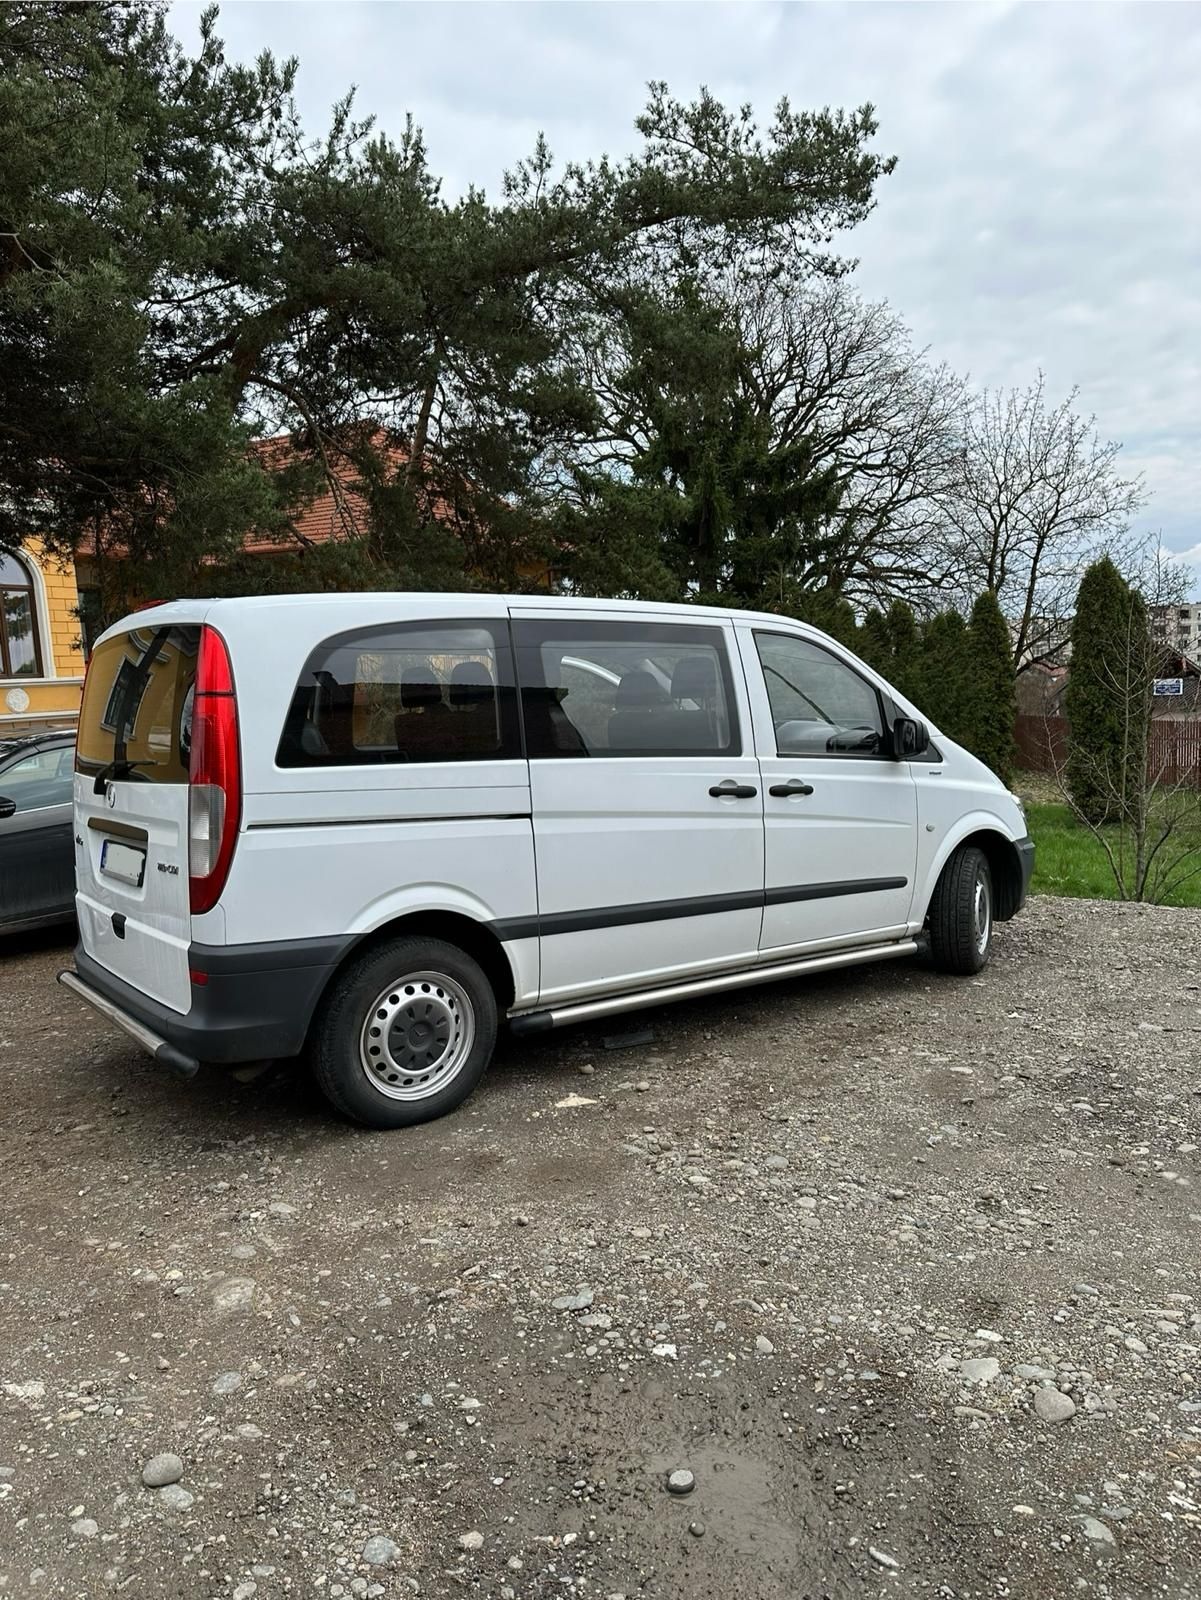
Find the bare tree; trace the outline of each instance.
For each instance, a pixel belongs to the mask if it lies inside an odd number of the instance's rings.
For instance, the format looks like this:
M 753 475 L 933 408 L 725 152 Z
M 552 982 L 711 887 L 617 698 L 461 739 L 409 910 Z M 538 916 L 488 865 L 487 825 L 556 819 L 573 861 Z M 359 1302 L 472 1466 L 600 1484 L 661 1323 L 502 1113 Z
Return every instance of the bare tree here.
M 903 595 L 924 610 L 950 574 L 940 506 L 955 485 L 960 461 L 959 425 L 966 398 L 963 382 L 944 365 L 930 365 L 923 351 L 914 350 L 909 330 L 887 304 L 864 301 L 842 276 L 789 287 L 751 281 L 737 287 L 733 296 L 746 345 L 752 353 L 748 384 L 763 414 L 771 418 L 773 437 L 785 447 L 805 440 L 812 451 L 815 471 L 834 469 L 840 486 L 839 506 L 832 520 L 828 581 L 851 600 L 877 605 Z
M 1036 663 L 1062 660 L 1081 572 L 1100 554 L 1109 554 L 1120 571 L 1131 574 L 1144 563 L 1152 540 L 1130 533 L 1130 522 L 1146 500 L 1142 477 L 1123 477 L 1118 470 L 1119 444 L 1100 439 L 1095 419 L 1076 412 L 1077 390 L 1056 406 L 1049 403 L 1042 375 L 1026 390 L 983 391 L 965 404 L 962 420 L 962 445 L 956 482 L 942 503 L 950 547 L 965 596 L 986 589 L 996 592 L 1013 631 L 1015 668 L 1020 671 Z

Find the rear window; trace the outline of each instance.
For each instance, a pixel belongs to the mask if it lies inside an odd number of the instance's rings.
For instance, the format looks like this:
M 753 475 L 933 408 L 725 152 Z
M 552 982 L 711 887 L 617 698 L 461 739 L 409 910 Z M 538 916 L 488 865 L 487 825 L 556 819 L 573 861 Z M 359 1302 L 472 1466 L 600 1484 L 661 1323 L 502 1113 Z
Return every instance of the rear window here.
M 199 625 L 136 629 L 109 638 L 96 647 L 90 659 L 78 728 L 76 770 L 89 776 L 111 768 L 111 775 L 146 782 L 186 784 L 188 780 L 193 693 L 201 629 Z
M 280 768 L 393 763 L 435 763 L 520 757 L 511 655 L 505 625 L 468 621 L 398 624 L 336 636 L 326 641 L 308 658 L 291 701 L 276 757 Z

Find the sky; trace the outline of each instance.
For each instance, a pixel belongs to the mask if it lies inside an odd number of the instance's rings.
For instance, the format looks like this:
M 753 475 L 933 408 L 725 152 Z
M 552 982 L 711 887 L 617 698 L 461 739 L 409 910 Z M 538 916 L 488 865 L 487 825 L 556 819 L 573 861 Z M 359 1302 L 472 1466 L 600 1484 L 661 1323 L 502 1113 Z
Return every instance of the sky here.
M 634 125 L 650 80 L 665 79 L 676 98 L 691 99 L 703 85 L 728 103 L 750 102 L 764 121 L 782 95 L 798 107 L 875 105 L 880 126 L 876 148 L 899 158 L 895 172 L 881 182 L 874 214 L 839 241 L 866 296 L 889 301 L 932 355 L 984 387 L 1025 386 L 1042 370 L 1053 402 L 1079 388 L 1078 409 L 1095 416 L 1102 437 L 1121 441 L 1123 472 L 1144 475 L 1151 497 L 1139 524 L 1192 564 L 1201 593 L 1201 4 L 947 4 L 609 3 L 388 3 L 384 0 L 237 0 L 222 7 L 219 29 L 231 57 L 250 61 L 263 49 L 300 58 L 298 100 L 307 129 L 322 132 L 333 102 L 355 85 L 357 110 L 397 135 L 410 111 L 426 135 L 431 165 L 451 197 L 473 182 L 496 194 L 503 170 L 528 153 L 541 130 L 559 159 L 625 154 L 640 144 Z M 180 0 L 170 9 L 175 33 L 194 44 L 201 6 Z

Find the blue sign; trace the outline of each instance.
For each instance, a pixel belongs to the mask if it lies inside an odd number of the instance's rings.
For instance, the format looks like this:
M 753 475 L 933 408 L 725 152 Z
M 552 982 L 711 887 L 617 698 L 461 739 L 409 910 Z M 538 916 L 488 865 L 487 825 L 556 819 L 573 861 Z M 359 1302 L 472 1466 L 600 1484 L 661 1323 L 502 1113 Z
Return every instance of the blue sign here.
M 1163 678 L 1153 680 L 1153 695 L 1159 697 L 1178 697 L 1183 695 L 1184 689 L 1184 678 Z

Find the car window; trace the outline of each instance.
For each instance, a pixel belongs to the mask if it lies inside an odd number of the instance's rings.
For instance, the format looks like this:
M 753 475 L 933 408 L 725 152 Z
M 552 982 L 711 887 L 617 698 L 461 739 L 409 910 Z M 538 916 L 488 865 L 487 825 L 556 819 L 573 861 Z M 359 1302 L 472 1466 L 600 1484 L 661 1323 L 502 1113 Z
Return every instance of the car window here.
M 16 802 L 17 813 L 71 803 L 73 780 L 71 746 L 50 748 L 31 752 L 0 768 L 0 795 Z M 68 761 L 64 767 L 62 757 L 65 748 Z
M 125 775 L 140 783 L 187 784 L 189 772 L 189 723 L 201 632 L 199 625 L 150 628 L 138 626 L 113 635 L 97 646 L 90 659 L 78 727 L 76 763 L 79 772 L 93 777 L 117 761 L 129 763 Z
M 727 651 L 721 628 L 688 624 L 567 620 L 523 621 L 514 626 L 527 750 L 531 757 L 635 757 L 738 752 L 738 734 Z
M 340 635 L 325 641 L 310 655 L 292 697 L 277 752 L 277 765 L 288 767 L 510 759 L 520 756 L 511 655 L 504 623 L 457 621 L 442 623 L 397 624 Z
M 844 755 L 877 756 L 884 752 L 884 723 L 879 695 L 874 686 L 841 659 L 819 645 L 795 636 L 756 631 L 755 638 L 771 708 L 777 755 Z

